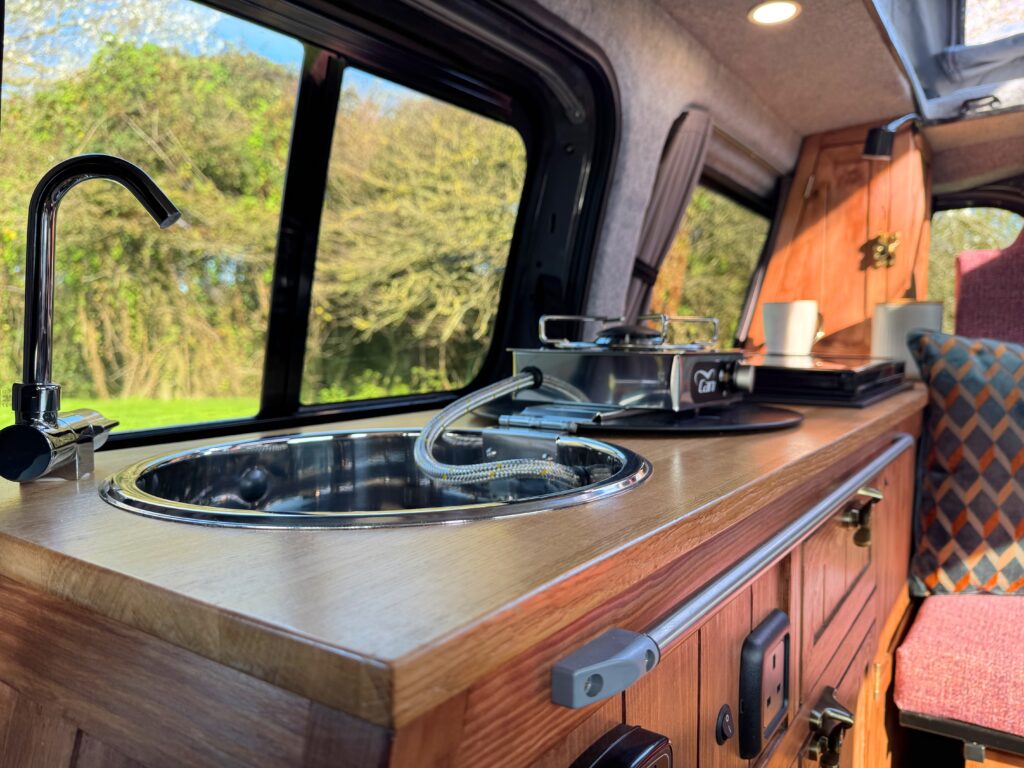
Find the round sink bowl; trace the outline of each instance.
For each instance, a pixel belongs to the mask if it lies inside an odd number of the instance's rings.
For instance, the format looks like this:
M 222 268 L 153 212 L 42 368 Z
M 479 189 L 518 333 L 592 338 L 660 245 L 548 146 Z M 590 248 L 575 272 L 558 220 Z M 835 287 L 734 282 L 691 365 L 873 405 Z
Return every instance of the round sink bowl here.
M 435 447 L 435 456 L 444 463 L 465 464 L 521 458 L 549 458 L 578 469 L 585 482 L 574 488 L 536 477 L 456 486 L 438 484 L 421 474 L 412 459 L 417 430 L 343 431 L 289 435 L 229 442 L 148 460 L 127 467 L 104 481 L 99 492 L 105 501 L 124 510 L 153 517 L 193 523 L 260 528 L 335 528 L 415 525 L 460 522 L 541 511 L 593 501 L 633 488 L 650 475 L 650 463 L 631 451 L 596 440 L 534 430 L 488 429 L 451 432 Z

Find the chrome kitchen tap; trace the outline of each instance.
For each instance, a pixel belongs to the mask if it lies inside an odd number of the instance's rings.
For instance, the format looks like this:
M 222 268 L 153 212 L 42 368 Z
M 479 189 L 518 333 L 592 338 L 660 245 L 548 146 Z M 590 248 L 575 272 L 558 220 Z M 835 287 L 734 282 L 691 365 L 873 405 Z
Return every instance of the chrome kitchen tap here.
M 60 202 L 69 190 L 83 181 L 98 178 L 116 181 L 131 191 L 162 229 L 171 226 L 181 214 L 150 177 L 130 162 L 109 155 L 93 154 L 70 158 L 53 167 L 39 182 L 30 200 L 27 233 L 23 381 L 14 384 L 12 393 L 15 424 L 0 431 L 0 476 L 12 481 L 30 481 L 51 473 L 71 479 L 79 478 L 93 470 L 93 452 L 105 442 L 109 432 L 117 423 L 88 408 L 60 413 L 60 385 L 51 382 L 53 327 L 53 292 L 55 276 L 55 229 Z

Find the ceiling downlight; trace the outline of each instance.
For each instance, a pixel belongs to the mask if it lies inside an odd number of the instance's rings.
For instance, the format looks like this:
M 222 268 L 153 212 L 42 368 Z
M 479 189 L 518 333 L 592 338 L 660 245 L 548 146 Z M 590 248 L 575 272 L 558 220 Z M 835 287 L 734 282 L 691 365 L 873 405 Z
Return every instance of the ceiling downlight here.
M 766 2 L 761 2 L 751 8 L 747 15 L 748 20 L 755 24 L 763 26 L 771 26 L 789 22 L 798 16 L 802 9 L 800 4 L 791 0 L 770 0 Z

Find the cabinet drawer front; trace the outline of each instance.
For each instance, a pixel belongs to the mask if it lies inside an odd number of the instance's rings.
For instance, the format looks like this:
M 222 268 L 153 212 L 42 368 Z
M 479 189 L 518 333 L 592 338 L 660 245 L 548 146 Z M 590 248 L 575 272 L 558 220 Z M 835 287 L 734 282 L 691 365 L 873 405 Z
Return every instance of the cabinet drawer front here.
M 858 546 L 854 539 L 854 529 L 842 520 L 847 505 L 843 505 L 820 529 L 803 544 L 802 603 L 802 637 L 803 659 L 802 690 L 806 692 L 815 684 L 837 648 L 850 629 L 875 587 L 872 546 Z

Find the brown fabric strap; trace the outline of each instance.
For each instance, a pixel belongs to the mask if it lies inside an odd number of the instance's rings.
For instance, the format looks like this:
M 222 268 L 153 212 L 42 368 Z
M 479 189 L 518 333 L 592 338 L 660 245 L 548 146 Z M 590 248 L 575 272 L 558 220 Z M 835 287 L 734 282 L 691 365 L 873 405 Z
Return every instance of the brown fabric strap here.
M 641 261 L 635 261 L 633 266 L 632 277 L 640 281 L 647 286 L 653 286 L 657 280 L 658 274 L 658 269 Z

